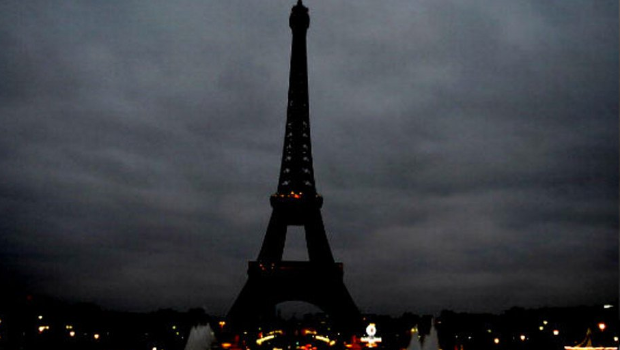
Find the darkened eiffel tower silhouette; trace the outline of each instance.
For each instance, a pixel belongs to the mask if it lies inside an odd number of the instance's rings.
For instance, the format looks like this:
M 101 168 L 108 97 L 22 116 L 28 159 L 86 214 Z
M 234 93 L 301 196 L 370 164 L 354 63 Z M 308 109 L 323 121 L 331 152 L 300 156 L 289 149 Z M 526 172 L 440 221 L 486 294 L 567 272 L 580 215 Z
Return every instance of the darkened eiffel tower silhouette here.
M 257 260 L 249 262 L 248 280 L 227 316 L 230 327 L 239 329 L 252 327 L 275 318 L 275 304 L 286 301 L 304 301 L 317 306 L 330 316 L 338 328 L 345 330 L 359 326 L 360 314 L 344 284 L 342 263 L 335 263 L 326 235 L 320 210 L 323 200 L 316 190 L 313 167 L 310 135 L 306 44 L 306 33 L 309 26 L 308 9 L 299 1 L 291 10 L 289 24 L 292 30 L 292 44 L 287 113 L 284 146 L 277 192 L 271 196 L 270 201 L 273 210 L 264 241 Z M 288 226 L 304 226 L 309 261 L 283 261 L 282 259 Z

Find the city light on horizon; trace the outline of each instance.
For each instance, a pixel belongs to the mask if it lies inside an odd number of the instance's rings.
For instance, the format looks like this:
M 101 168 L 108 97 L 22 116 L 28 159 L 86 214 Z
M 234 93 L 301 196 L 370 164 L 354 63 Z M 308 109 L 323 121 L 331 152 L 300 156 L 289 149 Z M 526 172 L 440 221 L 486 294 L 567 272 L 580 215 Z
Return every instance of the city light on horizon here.
M 238 349 L 243 342 L 254 344 L 250 349 L 256 350 L 256 346 L 271 348 L 288 348 L 282 345 L 294 339 L 299 342 L 299 347 L 310 349 L 328 346 L 338 350 L 340 346 L 352 349 L 363 348 L 396 349 L 395 344 L 400 344 L 406 348 L 402 343 L 394 342 L 400 339 L 410 341 L 428 341 L 428 337 L 432 332 L 428 329 L 440 324 L 455 333 L 439 333 L 438 343 L 452 344 L 447 349 L 458 348 L 462 345 L 471 349 L 490 347 L 497 349 L 508 349 L 525 346 L 533 349 L 546 342 L 562 345 L 566 349 L 580 349 L 574 345 L 580 339 L 597 341 L 607 339 L 605 343 L 599 344 L 601 349 L 612 350 L 618 343 L 618 324 L 609 320 L 610 314 L 599 305 L 590 307 L 592 313 L 589 319 L 590 329 L 598 331 L 588 335 L 587 329 L 580 329 L 574 325 L 585 322 L 578 317 L 571 319 L 561 318 L 568 313 L 564 310 L 557 310 L 547 322 L 546 332 L 538 332 L 540 325 L 545 323 L 542 319 L 529 325 L 526 332 L 514 332 L 509 336 L 511 330 L 505 325 L 516 325 L 515 320 L 534 319 L 541 313 L 550 314 L 548 310 L 527 311 L 529 316 L 522 315 L 512 318 L 509 313 L 498 316 L 488 315 L 486 320 L 480 319 L 472 323 L 461 317 L 469 317 L 464 314 L 456 318 L 450 313 L 431 319 L 418 318 L 418 324 L 402 323 L 400 327 L 396 324 L 409 319 L 396 317 L 386 323 L 380 320 L 386 316 L 366 315 L 366 327 L 360 326 L 358 331 L 357 342 L 350 342 L 348 337 L 341 338 L 339 330 L 328 331 L 334 327 L 322 313 L 304 315 L 301 319 L 307 320 L 307 324 L 294 330 L 282 325 L 275 329 L 265 324 L 260 325 L 252 332 L 250 328 L 234 337 L 218 339 L 216 344 L 223 349 Z M 76 331 L 83 328 L 82 319 L 71 317 L 71 322 L 62 322 L 37 325 L 38 334 L 42 334 L 39 339 L 48 341 L 55 332 L 46 333 L 53 327 L 62 328 L 64 337 L 57 338 L 73 344 L 92 342 L 108 345 L 125 332 L 114 326 L 102 324 L 97 330 L 108 329 L 107 332 Z M 188 331 L 204 332 L 180 322 L 179 314 L 171 314 L 174 318 L 159 320 L 165 326 L 160 328 L 149 326 L 150 330 L 141 334 L 139 338 L 146 339 L 157 336 L 153 329 L 168 329 L 166 333 L 175 334 L 175 342 L 187 341 L 187 337 L 179 338 L 182 333 Z M 49 320 L 62 320 L 61 313 L 49 313 L 43 318 Z M 228 332 L 216 327 L 210 331 L 217 338 Z M 475 332 L 458 330 L 460 326 L 469 328 L 476 322 L 479 326 Z M 156 341 L 150 344 L 157 344 L 157 349 L 176 349 Z M 216 318 L 209 322 L 213 325 L 219 325 L 223 318 Z M 603 331 L 610 335 L 606 339 L 596 332 Z M 473 320 L 482 315 L 471 314 Z M 98 317 L 108 318 L 109 316 L 98 314 Z M 391 333 L 399 328 L 399 334 Z M 420 326 L 423 331 L 418 338 Z M 377 337 L 377 333 L 383 333 L 381 338 Z M 149 318 L 148 314 L 144 314 L 145 320 Z M 566 339 L 576 339 L 564 343 Z M 315 328 L 320 324 L 324 328 Z M 190 334 L 190 338 L 197 339 Z

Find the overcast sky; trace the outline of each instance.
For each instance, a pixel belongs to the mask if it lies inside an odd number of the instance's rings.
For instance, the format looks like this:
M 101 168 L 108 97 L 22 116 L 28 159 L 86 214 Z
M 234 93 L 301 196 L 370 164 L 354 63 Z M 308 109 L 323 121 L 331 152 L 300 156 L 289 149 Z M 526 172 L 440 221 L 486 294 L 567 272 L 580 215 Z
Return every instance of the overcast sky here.
M 605 303 L 618 298 L 618 2 L 610 0 L 406 0 L 306 1 L 312 19 L 308 35 L 310 106 L 317 190 L 324 196 L 323 216 L 334 256 L 345 264 L 345 282 L 361 311 L 387 313 L 437 313 L 443 309 L 499 312 L 513 306 L 534 307 Z M 271 213 L 268 196 L 276 191 L 284 133 L 291 39 L 288 18 L 293 1 L 188 0 L 184 1 L 8 1 L 0 2 L 0 276 L 17 290 L 55 296 L 70 301 L 87 301 L 122 310 L 204 307 L 209 313 L 224 315 L 246 282 L 247 261 L 256 259 Z M 284 257 L 306 259 L 300 230 L 291 229 Z

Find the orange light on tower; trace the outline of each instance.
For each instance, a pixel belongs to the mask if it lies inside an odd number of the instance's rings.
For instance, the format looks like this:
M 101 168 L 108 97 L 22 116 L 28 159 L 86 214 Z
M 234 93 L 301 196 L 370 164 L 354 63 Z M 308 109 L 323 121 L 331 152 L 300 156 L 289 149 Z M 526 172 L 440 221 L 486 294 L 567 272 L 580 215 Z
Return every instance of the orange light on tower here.
M 599 329 L 602 331 L 604 331 L 606 328 L 606 324 L 601 322 L 601 323 L 598 324 Z

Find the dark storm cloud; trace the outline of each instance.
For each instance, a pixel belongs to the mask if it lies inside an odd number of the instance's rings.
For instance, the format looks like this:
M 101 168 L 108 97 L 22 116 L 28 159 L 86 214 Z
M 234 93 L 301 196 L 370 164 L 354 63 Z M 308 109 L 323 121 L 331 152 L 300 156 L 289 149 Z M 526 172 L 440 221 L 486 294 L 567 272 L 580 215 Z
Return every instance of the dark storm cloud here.
M 312 136 L 318 189 L 325 196 L 324 217 L 334 255 L 346 264 L 346 281 L 362 310 L 399 313 L 408 310 L 434 313 L 444 308 L 498 311 L 515 305 L 529 306 L 601 303 L 617 299 L 618 263 L 618 128 L 618 4 L 613 2 L 478 1 L 310 2 L 311 26 L 308 35 Z M 129 309 L 203 306 L 211 312 L 224 314 L 245 281 L 246 262 L 257 255 L 270 213 L 267 196 L 276 188 L 286 102 L 290 40 L 287 24 L 291 2 L 145 2 L 42 2 L 0 4 L 0 102 L 0 206 L 3 212 L 0 260 L 5 276 L 24 289 Z M 292 238 L 291 256 L 302 254 L 299 240 Z

